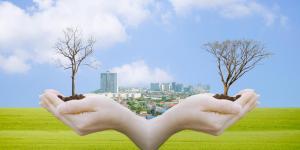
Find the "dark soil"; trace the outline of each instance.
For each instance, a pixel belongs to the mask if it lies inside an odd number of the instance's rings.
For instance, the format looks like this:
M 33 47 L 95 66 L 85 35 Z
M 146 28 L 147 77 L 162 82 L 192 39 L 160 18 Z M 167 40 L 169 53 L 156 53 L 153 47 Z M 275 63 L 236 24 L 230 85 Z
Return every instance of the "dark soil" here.
M 215 94 L 213 97 L 217 99 L 224 99 L 232 101 L 234 101 L 241 97 L 241 95 L 238 95 L 234 97 L 223 95 L 225 94 Z
M 77 95 L 66 97 L 64 97 L 60 95 L 58 95 L 58 99 L 59 98 L 64 101 L 67 102 L 65 101 L 76 100 L 80 100 L 84 98 L 85 98 L 85 96 L 81 94 L 77 94 L 79 95 L 75 94 Z

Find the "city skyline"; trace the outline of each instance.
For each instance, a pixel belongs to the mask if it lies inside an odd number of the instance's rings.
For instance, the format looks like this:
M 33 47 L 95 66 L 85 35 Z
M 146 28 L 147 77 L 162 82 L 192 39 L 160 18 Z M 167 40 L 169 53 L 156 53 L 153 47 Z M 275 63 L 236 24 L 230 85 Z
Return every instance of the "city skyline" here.
M 178 83 L 175 81 L 170 81 L 172 82 L 168 82 L 158 83 L 160 82 L 153 83 L 151 82 L 148 87 L 137 86 L 133 87 L 125 86 L 121 87 L 129 90 L 132 88 L 139 88 L 144 89 L 144 88 L 150 91 L 156 91 L 167 92 L 171 91 L 178 92 L 191 92 L 192 88 L 197 88 L 201 87 L 208 92 L 209 92 L 210 86 L 208 85 L 203 85 L 199 83 L 191 85 L 189 84 Z M 117 93 L 119 92 L 118 79 L 118 73 L 114 72 L 107 71 L 105 72 L 100 73 L 100 88 L 95 92 L 99 93 Z

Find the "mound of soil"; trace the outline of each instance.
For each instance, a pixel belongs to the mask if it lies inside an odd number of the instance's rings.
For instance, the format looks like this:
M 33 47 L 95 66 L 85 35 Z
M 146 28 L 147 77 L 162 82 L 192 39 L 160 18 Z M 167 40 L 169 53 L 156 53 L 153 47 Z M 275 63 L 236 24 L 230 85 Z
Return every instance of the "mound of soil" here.
M 229 96 L 222 94 L 215 94 L 213 97 L 217 99 L 224 99 L 232 101 L 234 101 L 241 97 L 241 95 L 238 95 L 234 97 Z
M 58 99 L 59 98 L 64 101 L 67 102 L 65 101 L 76 100 L 80 100 L 84 98 L 85 98 L 85 96 L 81 94 L 77 94 L 79 95 L 75 94 L 77 95 L 66 97 L 64 97 L 60 95 L 58 95 Z

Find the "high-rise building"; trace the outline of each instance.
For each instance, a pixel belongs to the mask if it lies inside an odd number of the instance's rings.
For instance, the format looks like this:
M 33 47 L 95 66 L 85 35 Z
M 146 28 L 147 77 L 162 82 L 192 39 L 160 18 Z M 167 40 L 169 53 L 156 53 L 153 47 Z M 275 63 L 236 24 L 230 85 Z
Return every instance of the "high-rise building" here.
M 150 83 L 150 91 L 160 91 L 160 84 L 158 83 Z
M 169 83 L 162 83 L 161 86 L 161 91 L 166 91 L 166 92 L 171 90 L 171 84 Z
M 193 86 L 190 85 L 185 87 L 184 86 L 183 91 L 187 93 L 191 93 L 193 90 Z
M 175 91 L 176 87 L 176 82 L 172 82 L 171 85 L 171 90 L 174 91 Z
M 108 71 L 108 72 L 105 73 L 101 73 L 101 90 L 102 92 L 111 93 L 118 93 L 118 88 L 117 77 L 117 73 L 112 73 Z
M 183 84 L 178 84 L 178 82 L 175 86 L 175 90 L 173 91 L 178 92 L 183 92 Z

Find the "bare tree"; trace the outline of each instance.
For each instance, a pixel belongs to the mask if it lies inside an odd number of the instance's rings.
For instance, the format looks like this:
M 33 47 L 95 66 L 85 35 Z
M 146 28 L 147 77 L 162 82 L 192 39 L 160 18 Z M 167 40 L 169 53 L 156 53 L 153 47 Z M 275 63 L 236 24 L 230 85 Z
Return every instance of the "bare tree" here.
M 205 49 L 210 53 L 216 58 L 218 71 L 219 74 L 224 87 L 224 95 L 228 96 L 228 92 L 233 83 L 237 81 L 240 78 L 246 73 L 252 69 L 261 61 L 272 54 L 266 51 L 264 45 L 257 41 L 249 40 L 227 40 L 222 42 L 215 41 L 217 42 L 208 43 L 204 45 Z
M 76 75 L 78 71 L 79 68 L 82 64 L 85 65 L 92 67 L 91 63 L 84 63 L 86 58 L 92 54 L 94 50 L 93 48 L 95 41 L 96 40 L 92 37 L 86 40 L 84 40 L 82 35 L 78 28 L 67 28 L 63 31 L 64 35 L 64 39 L 61 39 L 56 43 L 55 48 L 57 51 L 57 53 L 66 58 L 67 62 L 68 63 L 64 63 L 60 62 L 60 66 L 64 68 L 65 70 L 70 69 L 71 69 L 72 89 L 72 96 L 76 95 L 75 90 L 75 84 Z

